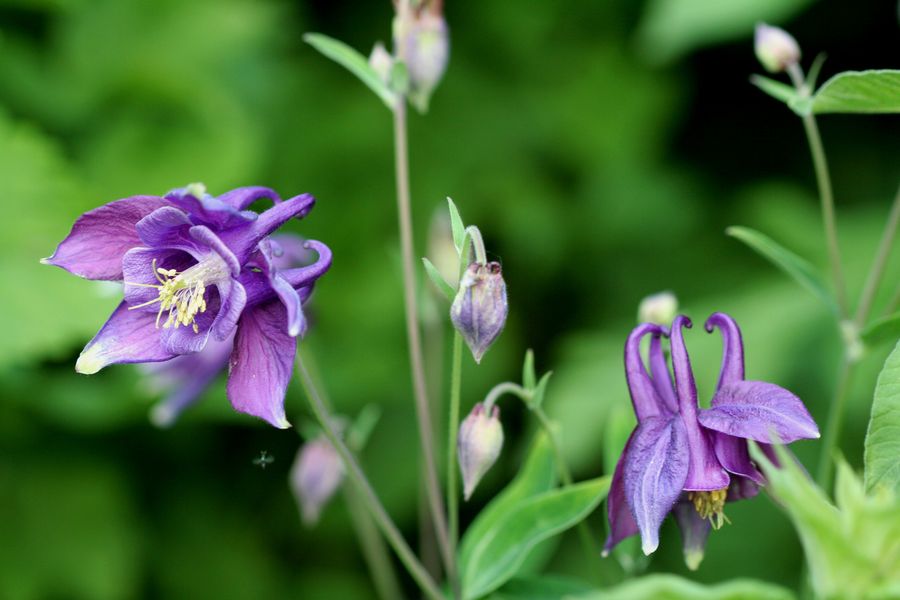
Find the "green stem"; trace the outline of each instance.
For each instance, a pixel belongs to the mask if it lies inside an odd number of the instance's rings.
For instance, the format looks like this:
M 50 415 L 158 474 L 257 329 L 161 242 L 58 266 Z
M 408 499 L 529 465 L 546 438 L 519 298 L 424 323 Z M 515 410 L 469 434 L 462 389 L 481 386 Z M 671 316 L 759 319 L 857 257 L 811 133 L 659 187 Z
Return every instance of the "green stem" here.
M 827 161 L 818 127 L 813 113 L 807 113 L 802 118 L 803 124 L 811 151 L 820 198 L 823 221 L 834 287 L 841 318 L 845 320 L 849 317 L 849 310 L 838 240 L 835 216 L 833 191 Z M 803 78 L 802 70 L 796 63 L 788 67 L 788 72 L 799 94 L 807 97 L 812 93 Z
M 331 418 L 310 376 L 298 354 L 297 369 L 312 410 L 324 433 L 340 456 L 349 477 L 360 493 L 360 498 L 377 524 L 402 563 L 426 596 L 433 600 L 445 600 L 437 585 L 416 557 L 384 508 L 353 455 L 335 431 Z
M 822 440 L 817 468 L 816 482 L 827 495 L 831 484 L 832 468 L 832 458 L 839 439 L 843 420 L 844 409 L 857 363 L 845 357 L 842 362 L 842 366 L 839 374 L 835 397 L 829 409 L 825 430 Z
M 408 347 L 420 442 L 425 474 L 425 484 L 431 515 L 447 573 L 452 579 L 455 575 L 455 561 L 449 547 L 447 529 L 434 451 L 434 439 L 428 399 L 421 340 L 418 319 L 410 197 L 409 180 L 409 164 L 407 140 L 406 106 L 405 100 L 400 98 L 393 109 L 394 120 L 395 156 L 397 191 L 397 201 L 403 271 L 405 316 L 408 342 Z
M 900 305 L 900 284 L 898 287 L 889 303 L 886 312 L 885 310 L 884 316 L 889 316 L 895 313 Z
M 881 240 L 874 262 L 868 275 L 855 320 L 858 327 L 863 327 L 869 314 L 875 296 L 882 279 L 890 254 L 900 218 L 900 189 L 898 189 Z
M 379 597 L 383 600 L 393 600 L 403 597 L 400 586 L 383 540 L 372 518 L 366 510 L 361 491 L 354 486 L 345 486 L 344 493 L 345 500 L 363 553 L 363 557 L 371 574 L 374 586 Z
M 461 334 L 455 330 L 453 342 L 451 380 L 451 389 L 449 409 L 447 458 L 447 496 L 449 531 L 449 543 L 451 551 L 455 557 L 458 537 L 459 520 L 458 509 L 459 498 L 458 485 L 457 449 L 458 441 L 458 430 L 460 419 L 461 387 L 461 374 L 463 350 L 463 340 Z M 460 598 L 459 581 L 454 578 L 451 582 L 456 597 Z

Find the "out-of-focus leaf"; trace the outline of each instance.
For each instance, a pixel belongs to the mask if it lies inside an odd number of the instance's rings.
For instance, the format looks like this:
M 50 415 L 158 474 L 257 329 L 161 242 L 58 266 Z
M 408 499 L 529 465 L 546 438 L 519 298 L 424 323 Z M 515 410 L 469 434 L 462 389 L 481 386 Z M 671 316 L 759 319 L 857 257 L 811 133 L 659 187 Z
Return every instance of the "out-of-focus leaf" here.
M 900 344 L 898 344 L 887 359 L 877 381 L 869 424 L 865 442 L 865 488 L 870 493 L 882 486 L 900 493 Z
M 734 226 L 727 229 L 727 234 L 740 240 L 792 277 L 802 286 L 819 298 L 834 314 L 838 313 L 835 301 L 823 279 L 809 262 L 783 247 L 767 236 L 761 233 L 745 227 Z
M 447 199 L 451 223 L 451 230 L 454 244 L 458 253 L 462 253 L 466 235 L 465 227 L 464 223 L 456 206 L 452 199 L 448 197 Z
M 726 2 L 713 2 L 706 0 L 653 0 L 647 4 L 639 29 L 640 46 L 646 56 L 655 62 L 663 62 L 673 60 L 697 48 L 751 35 L 756 24 L 760 22 L 779 23 L 798 13 L 810 4 L 812 0 L 730 0 Z M 748 42 L 748 53 L 752 49 Z
M 448 300 L 452 301 L 456 293 L 456 292 L 450 284 L 446 282 L 434 264 L 427 258 L 423 257 L 422 260 L 424 267 L 429 278 L 435 286 Z
M 535 545 L 573 526 L 589 515 L 603 499 L 608 491 L 610 478 L 604 477 L 560 489 L 549 491 L 523 500 L 512 506 L 481 537 L 471 540 L 472 548 L 467 560 L 461 561 L 460 569 L 464 599 L 470 600 L 478 598 L 494 590 L 510 579 Z
M 585 593 L 591 590 L 591 586 L 582 581 L 567 577 L 552 575 L 539 575 L 541 576 L 518 577 L 514 578 L 488 597 L 491 600 L 558 600 L 564 597 Z
M 536 376 L 534 364 L 534 355 L 533 350 L 529 349 L 526 353 L 523 365 L 522 380 L 523 387 L 528 390 L 533 390 L 536 385 Z
M 851 71 L 838 74 L 826 81 L 813 96 L 811 106 L 812 112 L 819 114 L 828 113 L 900 113 L 900 70 L 870 70 L 858 72 Z
M 530 403 L 530 408 L 537 409 L 541 407 L 545 398 L 547 385 L 552 374 L 552 370 L 543 375 L 535 387 Z
M 776 468 L 756 445 L 752 443 L 751 454 L 761 467 L 769 482 L 769 490 L 787 512 L 800 536 L 810 571 L 810 578 L 816 597 L 825 599 L 868 598 L 889 598 L 900 586 L 900 504 L 892 489 L 880 487 L 874 495 L 865 495 L 862 483 L 845 461 L 839 459 L 835 488 L 836 505 L 832 504 L 825 493 L 815 485 L 783 446 L 774 447 L 781 467 Z
M 751 78 L 751 82 L 765 93 L 784 103 L 792 110 L 799 115 L 807 114 L 810 110 L 811 102 L 810 98 L 801 96 L 793 87 L 769 78 L 754 74 Z
M 900 335 L 900 312 L 895 314 L 875 320 L 863 329 L 860 333 L 860 338 L 866 345 L 871 347 L 887 341 L 896 342 Z
M 733 580 L 722 584 L 707 586 L 674 575 L 662 574 L 654 574 L 641 577 L 607 590 L 599 590 L 585 594 L 564 596 L 565 600 L 790 600 L 795 597 L 789 590 L 765 582 L 749 580 Z
M 314 33 L 308 33 L 303 36 L 304 40 L 325 56 L 344 67 L 357 77 L 377 95 L 378 95 L 389 109 L 393 109 L 397 101 L 397 96 L 380 77 L 365 57 L 353 48 L 342 42 L 322 34 Z
M 549 438 L 541 431 L 536 436 L 525 462 L 514 480 L 503 489 L 479 514 L 464 533 L 460 545 L 460 564 L 470 561 L 475 541 L 484 538 L 489 530 L 496 528 L 497 522 L 515 505 L 527 498 L 552 489 L 556 482 L 555 461 Z

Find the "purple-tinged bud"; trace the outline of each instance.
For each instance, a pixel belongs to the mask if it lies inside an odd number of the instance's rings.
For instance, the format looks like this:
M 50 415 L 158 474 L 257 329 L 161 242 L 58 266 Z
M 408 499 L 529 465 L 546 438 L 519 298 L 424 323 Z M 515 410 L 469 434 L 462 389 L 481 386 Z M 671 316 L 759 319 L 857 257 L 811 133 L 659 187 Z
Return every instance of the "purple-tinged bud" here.
M 442 2 L 438 0 L 431 0 L 418 7 L 402 10 L 395 19 L 394 24 L 395 47 L 403 49 L 398 54 L 404 61 L 408 70 L 411 87 L 410 98 L 419 110 L 425 112 L 428 107 L 430 96 L 442 78 L 449 60 L 449 39 L 448 28 L 443 15 Z
M 484 354 L 501 332 L 505 324 L 508 310 L 506 287 L 500 264 L 495 261 L 483 264 L 476 262 L 469 265 L 460 282 L 457 294 L 451 307 L 451 319 L 456 329 L 462 334 L 474 357 L 475 361 L 479 363 Z
M 377 42 L 374 47 L 369 57 L 369 64 L 383 82 L 389 83 L 394 62 L 394 58 L 386 49 L 382 42 Z
M 773 73 L 781 72 L 798 62 L 801 56 L 801 51 L 795 39 L 783 29 L 761 23 L 756 26 L 754 43 L 756 56 L 765 69 Z
M 467 501 L 482 477 L 496 461 L 500 453 L 503 442 L 503 433 L 499 418 L 499 408 L 495 405 L 488 410 L 483 403 L 477 403 L 460 425 L 458 439 L 458 459 L 464 486 L 464 496 Z
M 638 323 L 651 323 L 668 327 L 670 326 L 678 311 L 678 301 L 676 296 L 671 292 L 665 291 L 645 297 L 640 303 L 638 311 Z
M 310 527 L 317 523 L 322 510 L 340 486 L 344 476 L 344 469 L 340 456 L 329 441 L 322 436 L 304 444 L 300 449 L 291 470 L 290 477 L 291 489 L 299 506 L 303 522 Z

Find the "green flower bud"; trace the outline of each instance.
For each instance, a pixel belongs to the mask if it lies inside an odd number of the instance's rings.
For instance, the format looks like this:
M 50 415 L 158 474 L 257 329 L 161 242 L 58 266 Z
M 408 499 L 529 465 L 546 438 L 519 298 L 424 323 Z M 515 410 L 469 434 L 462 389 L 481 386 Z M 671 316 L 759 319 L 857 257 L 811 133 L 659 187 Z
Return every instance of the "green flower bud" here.
M 773 73 L 782 72 L 799 61 L 801 54 L 800 49 L 795 39 L 783 29 L 761 23 L 756 26 L 754 43 L 756 56 L 765 69 Z

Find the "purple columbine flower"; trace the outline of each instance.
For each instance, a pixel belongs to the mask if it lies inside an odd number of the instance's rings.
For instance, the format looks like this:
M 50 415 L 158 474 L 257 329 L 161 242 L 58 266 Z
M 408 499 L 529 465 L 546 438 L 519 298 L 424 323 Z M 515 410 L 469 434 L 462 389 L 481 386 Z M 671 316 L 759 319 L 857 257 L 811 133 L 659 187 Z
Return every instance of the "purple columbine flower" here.
M 709 409 L 699 409 L 694 379 L 681 328 L 692 327 L 689 318 L 677 316 L 672 325 L 670 345 L 674 387 L 660 339 L 670 333 L 660 325 L 642 324 L 633 330 L 625 345 L 626 376 L 638 424 L 629 439 L 615 470 L 607 504 L 611 531 L 604 548 L 604 555 L 627 536 L 640 533 L 645 555 L 657 550 L 659 529 L 665 517 L 672 511 L 682 531 L 686 562 L 690 568 L 698 567 L 710 528 L 722 525 L 724 502 L 753 496 L 765 481 L 749 458 L 747 439 L 766 444 L 776 435 L 784 444 L 806 438 L 819 438 L 818 428 L 799 398 L 775 384 L 744 380 L 744 360 L 740 330 L 732 318 L 722 313 L 714 313 L 705 324 L 708 332 L 718 327 L 723 334 L 723 360 L 717 388 Z M 641 339 L 651 334 L 647 367 L 640 355 Z
M 226 368 L 233 350 L 234 334 L 222 341 L 211 338 L 201 352 L 178 356 L 166 362 L 142 364 L 148 376 L 147 380 L 152 390 L 158 393 L 166 392 L 165 398 L 154 406 L 151 412 L 151 421 L 158 426 L 165 427 L 173 425 L 183 411 L 198 401 L 205 391 Z M 315 262 L 316 254 L 308 248 L 302 237 L 292 234 L 274 234 L 262 243 L 269 245 L 272 262 L 278 271 L 301 267 Z M 312 292 L 313 284 L 296 289 L 304 305 Z
M 286 388 L 292 372 L 297 338 L 305 330 L 301 290 L 308 288 L 331 267 L 331 251 L 323 244 L 312 240 L 305 244 L 319 255 L 316 263 L 300 268 L 279 270 L 275 262 L 277 250 L 267 237 L 290 218 L 306 216 L 315 202 L 308 193 L 284 201 L 271 189 L 259 187 L 239 188 L 216 198 L 206 193 L 202 185 L 194 184 L 162 196 L 134 196 L 106 204 L 82 215 L 51 257 L 43 261 L 88 279 L 123 281 L 124 299 L 95 337 L 86 345 L 75 366 L 78 372 L 92 375 L 109 364 L 159 362 L 202 351 L 211 340 L 224 343 L 233 336 L 233 348 L 229 357 L 228 395 L 235 409 L 264 419 L 279 428 L 289 427 L 282 408 Z M 273 200 L 273 206 L 260 214 L 247 210 L 252 203 L 265 199 Z

